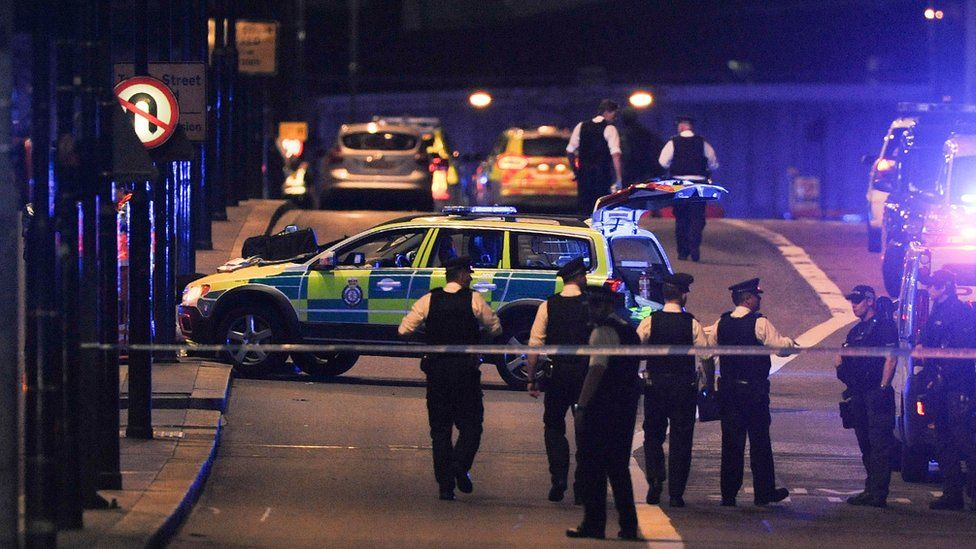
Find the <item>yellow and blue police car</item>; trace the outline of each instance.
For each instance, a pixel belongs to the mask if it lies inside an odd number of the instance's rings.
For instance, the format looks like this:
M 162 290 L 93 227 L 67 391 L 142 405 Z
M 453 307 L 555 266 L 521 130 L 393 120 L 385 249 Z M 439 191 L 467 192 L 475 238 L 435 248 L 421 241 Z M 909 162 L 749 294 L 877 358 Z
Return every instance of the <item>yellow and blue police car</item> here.
M 669 200 L 678 195 L 674 188 L 666 186 L 634 186 L 609 197 L 590 219 L 520 215 L 513 207 L 450 207 L 441 214 L 422 214 L 389 221 L 329 246 L 325 250 L 283 262 L 261 262 L 198 279 L 186 287 L 178 312 L 181 333 L 192 342 L 225 344 L 314 343 L 367 345 L 399 343 L 397 327 L 414 302 L 430 290 L 446 284 L 443 262 L 465 254 L 473 259 L 472 288 L 481 293 L 501 318 L 504 343 L 526 343 L 538 305 L 563 287 L 555 272 L 574 257 L 582 257 L 587 266 L 589 285 L 608 285 L 623 295 L 634 323 L 661 306 L 660 281 L 672 268 L 656 236 L 636 223 L 656 198 Z M 294 353 L 291 358 L 302 370 L 315 377 L 337 376 L 352 368 L 359 353 Z M 287 356 L 249 348 L 230 351 L 225 356 L 244 374 L 259 373 L 283 364 Z M 484 359 L 495 364 L 502 378 L 514 388 L 524 385 L 526 378 L 524 354 L 507 354 Z M 706 199 L 703 194 L 683 191 L 688 199 Z M 691 187 L 720 189 L 706 184 Z M 654 283 L 639 284 L 642 277 Z

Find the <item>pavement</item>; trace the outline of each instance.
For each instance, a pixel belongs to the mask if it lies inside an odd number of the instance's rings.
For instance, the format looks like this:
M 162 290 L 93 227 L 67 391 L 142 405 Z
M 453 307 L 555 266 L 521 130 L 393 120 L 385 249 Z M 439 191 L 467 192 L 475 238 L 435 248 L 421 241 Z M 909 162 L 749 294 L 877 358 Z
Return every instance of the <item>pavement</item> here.
M 192 508 L 206 481 L 219 447 L 223 415 L 226 411 L 232 378 L 230 365 L 192 357 L 181 357 L 177 363 L 154 363 L 152 371 L 153 440 L 133 439 L 125 437 L 127 421 L 128 385 L 127 367 L 123 365 L 120 372 L 120 450 L 122 489 L 99 491 L 101 497 L 111 504 L 110 508 L 84 511 L 84 529 L 59 531 L 57 544 L 62 547 L 163 547 L 176 532 Z M 212 273 L 227 260 L 238 256 L 244 239 L 263 232 L 273 213 L 285 201 L 249 200 L 228 208 L 228 221 L 214 221 L 212 228 L 213 249 L 197 251 L 197 272 Z M 289 213 L 281 218 L 282 224 L 295 214 Z

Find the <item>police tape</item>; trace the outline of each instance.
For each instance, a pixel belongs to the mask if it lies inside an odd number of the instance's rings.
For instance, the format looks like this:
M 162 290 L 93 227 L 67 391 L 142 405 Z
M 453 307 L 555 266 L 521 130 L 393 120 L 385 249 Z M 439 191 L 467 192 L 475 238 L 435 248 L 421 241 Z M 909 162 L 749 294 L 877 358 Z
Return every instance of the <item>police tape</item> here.
M 104 351 L 141 351 L 230 352 L 235 351 L 275 353 L 351 353 L 365 355 L 389 355 L 416 356 L 434 354 L 477 354 L 482 355 L 527 354 L 581 356 L 698 356 L 706 358 L 712 356 L 753 356 L 774 355 L 782 357 L 805 354 L 851 357 L 910 357 L 914 359 L 976 359 L 976 348 L 870 347 L 780 347 L 752 346 L 689 346 L 643 345 L 593 346 L 585 345 L 545 345 L 541 346 L 481 344 L 475 345 L 368 344 L 113 344 L 87 342 L 81 344 L 81 349 Z

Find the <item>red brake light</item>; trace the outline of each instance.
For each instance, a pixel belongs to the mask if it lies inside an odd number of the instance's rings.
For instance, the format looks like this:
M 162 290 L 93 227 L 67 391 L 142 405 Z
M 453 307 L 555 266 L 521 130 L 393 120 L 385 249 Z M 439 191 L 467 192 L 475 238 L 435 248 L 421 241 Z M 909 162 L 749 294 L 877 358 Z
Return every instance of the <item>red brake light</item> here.
M 528 161 L 525 157 L 518 155 L 502 155 L 497 160 L 498 167 L 503 170 L 519 170 L 523 169 L 528 165 Z
M 428 168 L 431 173 L 439 169 L 446 169 L 446 163 L 442 157 L 438 156 L 433 156 L 430 160 Z
M 918 416 L 924 416 L 925 414 L 925 409 L 923 402 L 919 400 L 920 401 L 916 401 L 916 411 Z
M 614 292 L 619 292 L 624 284 L 624 280 L 615 278 L 610 278 L 604 283 Z

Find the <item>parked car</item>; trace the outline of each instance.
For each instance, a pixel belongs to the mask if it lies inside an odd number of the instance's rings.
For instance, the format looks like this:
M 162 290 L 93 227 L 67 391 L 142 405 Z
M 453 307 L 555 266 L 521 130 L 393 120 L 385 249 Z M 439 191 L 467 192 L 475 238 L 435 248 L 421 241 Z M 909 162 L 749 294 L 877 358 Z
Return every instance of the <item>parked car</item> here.
M 421 132 L 414 127 L 371 122 L 362 124 L 346 124 L 340 128 L 336 144 L 322 160 L 321 206 L 327 208 L 343 198 L 355 196 L 361 200 L 375 200 L 379 191 L 385 197 L 396 195 L 403 198 L 397 204 L 407 204 L 420 211 L 430 211 L 433 207 L 432 180 L 429 156 L 426 151 Z
M 482 293 L 501 319 L 505 342 L 526 343 L 538 305 L 563 287 L 555 272 L 573 258 L 582 256 L 588 268 L 588 285 L 608 285 L 621 295 L 632 324 L 664 306 L 660 288 L 662 277 L 671 271 L 669 260 L 654 234 L 636 225 L 644 212 L 678 200 L 712 200 L 725 190 L 708 184 L 682 187 L 642 184 L 620 191 L 595 211 L 591 219 L 521 215 L 513 208 L 455 207 L 440 214 L 415 215 L 387 222 L 327 247 L 323 251 L 277 262 L 252 261 L 194 281 L 186 287 L 178 313 L 182 335 L 193 342 L 227 344 L 260 343 L 404 344 L 404 355 L 410 349 L 397 338 L 397 326 L 414 302 L 432 288 L 445 285 L 444 261 L 459 254 L 473 257 L 473 289 Z M 315 377 L 337 376 L 351 368 L 364 350 L 339 353 L 290 353 L 296 365 Z M 242 349 L 224 353 L 241 373 L 259 373 L 284 363 L 286 355 Z M 523 387 L 527 380 L 524 354 L 484 357 L 485 362 L 494 363 L 501 377 L 512 387 Z M 641 277 L 646 277 L 643 294 L 639 293 Z
M 577 186 L 574 174 L 568 162 L 566 150 L 571 134 L 569 130 L 548 126 L 542 126 L 532 129 L 510 128 L 501 133 L 487 159 L 478 166 L 474 177 L 476 202 L 483 204 L 554 207 L 572 210 L 576 208 Z
M 956 134 L 945 140 L 939 150 L 937 165 L 931 167 L 925 159 L 925 171 L 934 171 L 936 175 L 932 184 L 925 186 L 912 185 L 889 197 L 885 210 L 883 228 L 884 240 L 882 265 L 885 287 L 890 295 L 896 295 L 900 291 L 904 270 L 905 254 L 911 243 L 926 243 L 927 247 L 939 246 L 941 241 L 948 243 L 967 238 L 976 230 L 973 220 L 976 216 L 976 134 Z M 908 169 L 906 164 L 902 169 Z
M 440 119 L 435 117 L 389 116 L 374 116 L 373 121 L 381 124 L 409 126 L 414 128 L 421 132 L 423 150 L 427 153 L 429 162 L 428 168 L 432 175 L 432 195 L 434 200 L 443 201 L 457 201 L 460 194 L 459 176 L 456 161 L 460 154 L 454 149 L 443 128 Z

